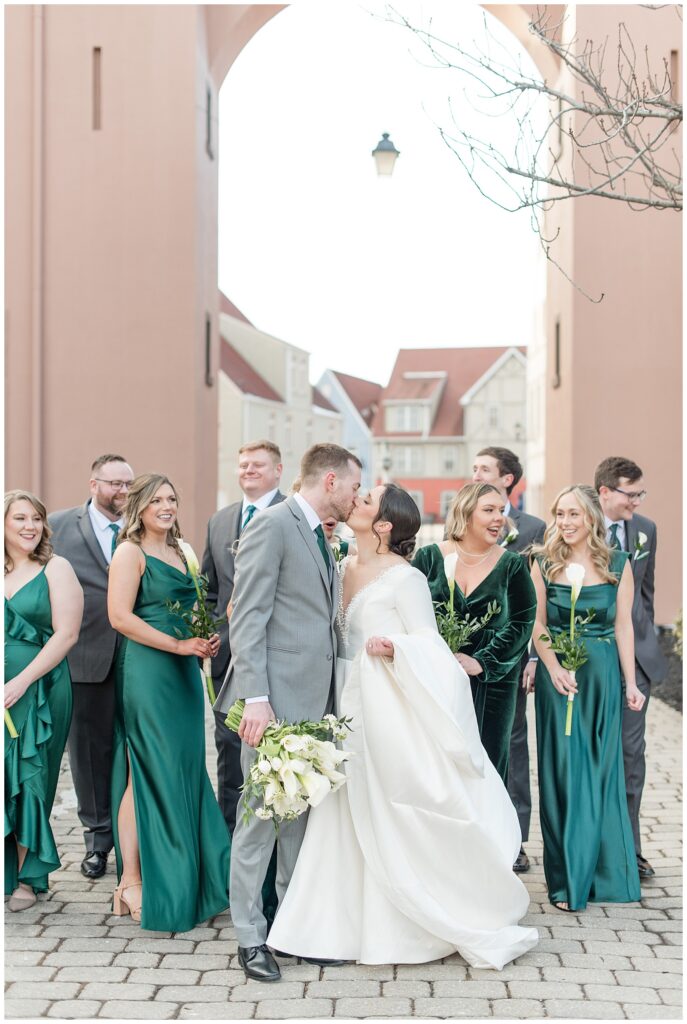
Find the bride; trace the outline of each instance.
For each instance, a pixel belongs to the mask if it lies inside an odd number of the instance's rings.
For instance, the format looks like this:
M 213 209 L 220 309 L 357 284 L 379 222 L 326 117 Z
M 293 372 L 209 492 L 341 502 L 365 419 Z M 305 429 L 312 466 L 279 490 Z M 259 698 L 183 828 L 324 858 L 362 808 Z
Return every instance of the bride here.
M 407 563 L 421 519 L 415 503 L 405 491 L 392 484 L 375 487 L 367 497 L 358 499 L 348 524 L 356 536 L 357 554 L 342 563 L 337 680 L 338 714 L 352 717 L 352 730 L 343 746 L 352 753 L 346 764 L 348 783 L 310 811 L 305 837 L 292 878 L 268 938 L 269 946 L 296 956 L 350 960 L 366 963 L 422 963 L 458 953 L 473 967 L 499 969 L 537 944 L 537 930 L 518 926 L 529 905 L 528 892 L 511 869 L 521 841 L 517 816 L 504 786 L 480 744 L 468 677 L 438 634 L 426 577 Z

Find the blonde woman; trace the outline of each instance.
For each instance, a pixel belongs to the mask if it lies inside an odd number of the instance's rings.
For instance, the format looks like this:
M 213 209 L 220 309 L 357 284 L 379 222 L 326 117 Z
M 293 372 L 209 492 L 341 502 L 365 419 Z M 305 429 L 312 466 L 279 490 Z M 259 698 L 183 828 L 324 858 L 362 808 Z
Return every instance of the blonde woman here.
M 60 863 L 49 822 L 62 756 L 68 736 L 72 707 L 71 683 L 66 656 L 78 638 L 83 610 L 83 593 L 70 563 L 52 553 L 46 507 L 37 497 L 27 491 L 13 490 L 5 495 L 5 671 L 4 704 L 17 735 L 13 738 L 5 725 L 5 895 L 10 895 L 8 910 L 21 911 L 36 903 L 36 893 L 48 890 L 48 872 L 58 869 Z
M 193 608 L 197 592 L 180 550 L 176 491 L 167 477 L 155 473 L 137 477 L 130 486 L 124 521 L 109 573 L 108 612 L 112 626 L 124 637 L 117 656 L 115 726 L 112 789 L 113 830 L 119 883 L 114 896 L 114 914 L 129 915 L 146 929 L 184 932 L 228 907 L 229 834 L 205 769 L 204 692 L 197 659 L 217 655 L 219 635 L 209 640 L 182 636 L 186 627 L 167 605 L 178 601 L 183 611 Z
M 541 828 L 544 845 L 544 866 L 550 902 L 558 909 L 571 912 L 584 910 L 588 902 L 627 902 L 641 899 L 640 885 L 625 791 L 621 736 L 622 707 L 621 666 L 626 682 L 625 698 L 630 709 L 640 711 L 645 698 L 636 686 L 632 621 L 633 583 L 627 552 L 611 550 L 606 544 L 604 519 L 596 491 L 584 484 L 562 489 L 551 508 L 553 519 L 548 527 L 542 545 L 534 549 L 535 560 L 531 572 L 537 596 L 537 614 L 533 638 L 539 659 L 535 680 L 535 697 Z M 588 659 L 573 679 L 541 636 L 545 631 L 569 631 L 572 592 L 564 571 L 573 563 L 584 567 L 584 582 L 576 606 L 576 615 L 594 614 L 585 634 Z M 564 736 L 568 693 L 575 693 L 571 736 Z
M 420 549 L 412 562 L 427 578 L 435 606 L 443 607 L 449 600 L 449 585 L 443 559 L 455 553 L 455 574 L 454 605 L 459 617 L 482 618 L 491 602 L 496 602 L 500 609 L 484 628 L 473 634 L 467 647 L 455 656 L 470 678 L 473 698 L 482 744 L 504 783 L 507 779 L 509 748 L 515 710 L 521 660 L 531 637 L 536 601 L 526 562 L 520 555 L 500 545 L 499 540 L 504 524 L 505 503 L 497 487 L 486 483 L 468 483 L 460 490 L 450 508 L 446 524 L 447 540 Z

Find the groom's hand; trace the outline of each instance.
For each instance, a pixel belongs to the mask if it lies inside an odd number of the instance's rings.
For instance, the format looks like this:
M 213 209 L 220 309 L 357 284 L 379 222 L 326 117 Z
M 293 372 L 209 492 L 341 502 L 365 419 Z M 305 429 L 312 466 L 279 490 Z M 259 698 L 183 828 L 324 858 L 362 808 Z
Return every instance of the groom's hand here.
M 267 726 L 276 720 L 274 713 L 268 701 L 261 701 L 253 703 L 246 704 L 238 732 L 239 737 L 251 747 L 257 747 Z

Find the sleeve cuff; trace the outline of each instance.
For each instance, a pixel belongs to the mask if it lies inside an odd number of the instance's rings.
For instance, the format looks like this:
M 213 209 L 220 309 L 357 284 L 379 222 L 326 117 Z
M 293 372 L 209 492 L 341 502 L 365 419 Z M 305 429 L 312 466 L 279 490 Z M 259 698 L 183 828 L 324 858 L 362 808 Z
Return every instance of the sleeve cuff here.
M 269 698 L 268 696 L 259 696 L 257 697 L 248 697 L 244 699 L 246 705 L 254 703 L 263 702 L 268 702 Z

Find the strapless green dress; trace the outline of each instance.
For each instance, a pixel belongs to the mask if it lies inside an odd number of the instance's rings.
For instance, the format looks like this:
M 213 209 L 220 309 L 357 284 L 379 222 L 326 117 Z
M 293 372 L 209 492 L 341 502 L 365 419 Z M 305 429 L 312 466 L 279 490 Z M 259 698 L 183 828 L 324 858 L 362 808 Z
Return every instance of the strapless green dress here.
M 131 767 L 143 889 L 141 925 L 144 929 L 183 932 L 228 908 L 230 836 L 205 768 L 205 691 L 196 657 L 172 654 L 123 638 L 116 661 L 116 705 L 112 784 L 113 829 L 118 879 L 122 871 L 117 816 L 127 781 L 127 750 Z M 184 624 L 167 609 L 166 600 L 179 601 L 184 609 L 192 608 L 197 596 L 191 576 L 148 554 L 134 609 L 135 614 L 153 627 L 173 637 Z
M 59 776 L 60 766 L 70 727 L 72 708 L 71 678 L 65 658 L 55 668 L 32 684 L 9 711 L 19 736 L 13 740 L 5 727 L 5 894 L 12 894 L 19 881 L 32 886 L 35 892 L 48 891 L 48 873 L 59 868 L 60 862 L 49 821 Z M 52 634 L 52 613 L 48 583 L 44 569 L 5 602 L 5 679 L 8 683 L 35 658 Z M 19 873 L 15 837 L 28 851 Z
M 525 558 L 513 551 L 505 551 L 487 577 L 466 597 L 456 583 L 454 591 L 454 607 L 459 617 L 482 618 L 491 602 L 497 602 L 500 610 L 484 628 L 474 633 L 462 652 L 478 660 L 483 670 L 479 675 L 469 677 L 481 741 L 492 763 L 503 780 L 507 782 L 509 752 L 522 659 L 530 640 L 536 611 L 536 595 Z M 440 605 L 448 604 L 450 596 L 444 566 L 444 557 L 438 545 L 433 544 L 419 549 L 412 562 L 427 578 L 433 602 Z
M 574 700 L 571 737 L 565 735 L 567 697 L 556 692 L 546 668 L 539 660 L 535 678 L 535 697 L 540 816 L 544 848 L 544 867 L 550 902 L 567 902 L 572 910 L 583 910 L 589 902 L 632 902 L 641 898 L 634 842 L 627 805 L 621 737 L 623 693 L 617 647 L 614 634 L 617 585 L 607 583 L 582 587 L 575 613 L 584 617 L 593 608 L 595 615 L 589 626 L 586 641 L 589 660 L 577 672 L 578 692 Z M 571 587 L 561 583 L 546 583 L 547 629 L 569 630 Z M 613 551 L 610 569 L 620 579 L 627 556 L 626 552 Z

